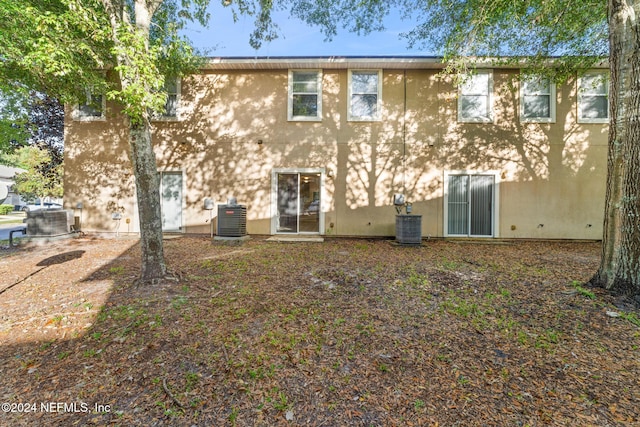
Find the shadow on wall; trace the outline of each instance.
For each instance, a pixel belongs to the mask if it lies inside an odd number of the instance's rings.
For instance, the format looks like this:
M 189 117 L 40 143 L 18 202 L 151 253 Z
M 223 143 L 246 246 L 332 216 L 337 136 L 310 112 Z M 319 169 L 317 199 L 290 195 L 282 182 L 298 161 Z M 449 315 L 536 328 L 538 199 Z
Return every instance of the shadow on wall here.
M 605 172 L 597 169 L 605 163 L 599 157 L 603 151 L 590 142 L 600 136 L 590 134 L 592 128 L 576 124 L 571 90 L 564 88 L 558 92 L 558 121 L 554 124 L 521 124 L 515 107 L 519 104 L 517 91 L 509 90 L 508 78 L 501 74 L 495 81 L 496 94 L 495 109 L 498 118 L 494 124 L 457 124 L 455 89 L 447 79 L 442 80 L 436 73 L 384 71 L 382 122 L 347 122 L 347 70 L 323 70 L 323 116 L 321 122 L 291 122 L 287 120 L 288 70 L 259 72 L 225 71 L 192 76 L 183 78 L 180 121 L 153 121 L 153 136 L 159 171 L 182 171 L 185 177 L 183 210 L 187 232 L 209 232 L 209 213 L 202 208 L 202 199 L 210 197 L 218 204 L 233 196 L 248 208 L 249 233 L 269 234 L 271 213 L 271 181 L 273 168 L 325 168 L 334 176 L 326 178 L 323 208 L 332 234 L 393 235 L 395 211 L 391 202 L 393 193 L 405 193 L 417 213 L 425 213 L 436 222 L 423 221 L 425 234 L 442 235 L 443 195 L 443 171 L 448 170 L 486 171 L 497 170 L 502 173 L 501 215 L 506 221 L 521 214 L 517 202 L 532 207 L 531 222 L 554 213 L 580 209 L 590 213 L 592 208 L 579 203 L 572 192 L 586 192 L 584 182 L 599 186 L 592 194 L 603 194 Z M 86 214 L 84 225 L 95 229 L 114 230 L 111 214 L 117 211 L 138 224 L 126 129 L 116 111 L 105 122 L 72 122 L 73 139 L 68 142 L 66 185 L 68 203 L 84 202 Z M 552 197 L 558 201 L 557 184 L 571 193 L 564 206 L 547 207 L 544 202 Z M 585 203 L 602 205 L 585 194 Z M 415 94 L 407 104 L 405 93 Z M 531 183 L 558 183 L 548 186 Z
M 86 122 L 71 120 L 72 114 L 66 114 L 65 131 L 65 200 L 69 208 L 75 208 L 79 202 L 83 204 L 82 220 L 83 227 L 110 231 L 115 225 L 110 215 L 115 212 L 134 212 L 132 200 L 135 196 L 135 187 L 128 147 L 128 130 L 123 124 L 121 118 L 108 102 L 107 120 Z M 80 215 L 78 210 L 74 215 Z
M 426 175 L 444 191 L 442 170 L 475 172 L 498 171 L 500 175 L 500 237 L 534 237 L 601 238 L 606 175 L 607 127 L 600 125 L 584 125 L 576 123 L 575 82 L 570 81 L 566 86 L 558 87 L 556 124 L 522 123 L 519 116 L 519 92 L 512 88 L 518 77 L 516 72 L 496 77 L 494 111 L 497 119 L 491 124 L 465 124 L 457 122 L 457 100 L 453 91 L 437 91 L 440 95 L 439 127 L 442 131 L 436 145 L 416 144 L 407 160 L 409 171 L 415 170 L 415 165 L 429 164 L 439 174 L 413 175 L 419 185 L 412 189 L 420 197 L 428 183 L 421 179 Z M 420 209 L 419 202 L 415 208 Z

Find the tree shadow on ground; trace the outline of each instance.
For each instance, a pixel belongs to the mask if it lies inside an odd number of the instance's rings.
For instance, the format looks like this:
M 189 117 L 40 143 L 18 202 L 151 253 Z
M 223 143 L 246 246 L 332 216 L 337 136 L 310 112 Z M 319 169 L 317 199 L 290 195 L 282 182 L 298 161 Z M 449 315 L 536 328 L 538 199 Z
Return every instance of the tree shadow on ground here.
M 4 318 L 0 332 L 0 394 L 7 402 L 54 402 L 87 404 L 87 412 L 63 409 L 56 413 L 11 413 L 2 415 L 14 426 L 50 423 L 56 425 L 121 423 L 128 425 L 284 425 L 290 411 L 296 423 L 312 425 L 395 425 L 409 419 L 415 426 L 452 423 L 509 425 L 557 422 L 567 424 L 577 416 L 603 426 L 639 421 L 635 383 L 640 367 L 636 358 L 629 357 L 630 345 L 640 344 L 632 324 L 606 316 L 607 296 L 596 290 L 595 301 L 581 295 L 571 281 L 588 279 L 598 262 L 598 243 L 519 242 L 502 244 L 432 241 L 415 248 L 398 247 L 386 240 L 334 239 L 321 244 L 277 244 L 254 238 L 241 245 L 212 244 L 207 237 L 166 240 L 167 266 L 178 273 L 180 281 L 136 288 L 133 284 L 139 272 L 139 248 L 135 241 L 77 242 L 74 249 L 86 252 L 80 257 L 49 266 L 47 274 L 36 275 L 0 298 Z M 34 270 L 43 257 L 39 255 L 23 262 Z M 48 304 L 30 308 L 37 294 L 48 300 Z M 4 312 L 5 308 L 20 301 L 22 311 Z M 19 339 L 6 342 L 15 333 Z

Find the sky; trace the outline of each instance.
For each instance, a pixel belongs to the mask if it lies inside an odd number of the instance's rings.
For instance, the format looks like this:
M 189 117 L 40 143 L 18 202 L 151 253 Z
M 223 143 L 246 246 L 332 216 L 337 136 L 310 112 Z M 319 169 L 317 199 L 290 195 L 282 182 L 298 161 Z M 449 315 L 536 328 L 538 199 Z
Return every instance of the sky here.
M 234 23 L 229 9 L 224 7 L 213 1 L 210 8 L 211 18 L 208 29 L 192 23 L 183 33 L 193 42 L 196 47 L 205 50 L 209 56 L 246 56 L 250 57 L 303 56 L 430 56 L 435 53 L 417 49 L 408 50 L 408 42 L 400 37 L 401 33 L 412 29 L 414 25 L 410 22 L 401 20 L 398 15 L 390 16 L 385 21 L 386 31 L 371 33 L 366 36 L 359 36 L 339 28 L 338 35 L 330 42 L 324 42 L 325 37 L 318 28 L 312 27 L 296 19 L 289 19 L 288 12 L 277 12 L 274 17 L 280 28 L 280 37 L 274 41 L 265 44 L 258 50 L 254 50 L 249 44 L 249 36 L 253 29 L 253 17 L 241 16 L 238 22 Z

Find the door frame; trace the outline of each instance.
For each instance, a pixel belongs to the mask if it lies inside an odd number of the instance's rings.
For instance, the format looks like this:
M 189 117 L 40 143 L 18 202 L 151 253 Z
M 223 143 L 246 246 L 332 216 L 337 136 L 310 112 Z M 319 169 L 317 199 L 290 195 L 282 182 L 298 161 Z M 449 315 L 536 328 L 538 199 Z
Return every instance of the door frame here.
M 324 234 L 325 220 L 324 216 L 325 186 L 325 167 L 320 168 L 276 168 L 272 169 L 271 180 L 271 227 L 270 231 L 272 235 L 278 234 L 281 235 L 320 235 Z M 299 232 L 295 233 L 287 232 L 277 232 L 278 224 L 278 197 L 277 178 L 278 174 L 320 174 L 319 191 L 320 189 L 319 223 L 319 228 L 318 232 Z
M 162 181 L 162 175 L 167 174 L 181 174 L 181 192 L 180 209 L 181 211 L 180 226 L 178 230 L 162 230 L 163 233 L 185 233 L 185 216 L 186 194 L 186 186 L 185 171 L 182 169 L 173 169 L 169 170 L 158 170 L 159 178 L 159 186 L 160 204 L 161 212 L 163 203 L 162 194 L 162 190 L 163 186 Z
M 467 237 L 490 238 L 495 238 L 499 237 L 499 193 L 501 176 L 500 171 L 494 170 L 483 171 L 471 170 L 444 170 L 443 191 L 443 233 L 444 237 Z M 471 176 L 476 175 L 493 176 L 494 179 L 492 195 L 492 213 L 493 217 L 492 226 L 492 236 L 477 236 L 469 234 L 464 235 L 448 233 L 448 199 L 449 177 L 453 175 L 464 175 Z

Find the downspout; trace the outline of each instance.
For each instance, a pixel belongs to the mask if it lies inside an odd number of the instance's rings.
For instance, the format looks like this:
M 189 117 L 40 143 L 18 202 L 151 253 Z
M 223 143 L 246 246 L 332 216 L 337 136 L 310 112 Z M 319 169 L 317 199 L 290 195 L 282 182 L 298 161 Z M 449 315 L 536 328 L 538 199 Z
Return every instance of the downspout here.
M 407 80 L 406 69 L 403 69 L 403 113 L 402 136 L 402 144 L 403 148 L 402 159 L 402 194 L 406 194 L 406 132 L 407 110 Z

